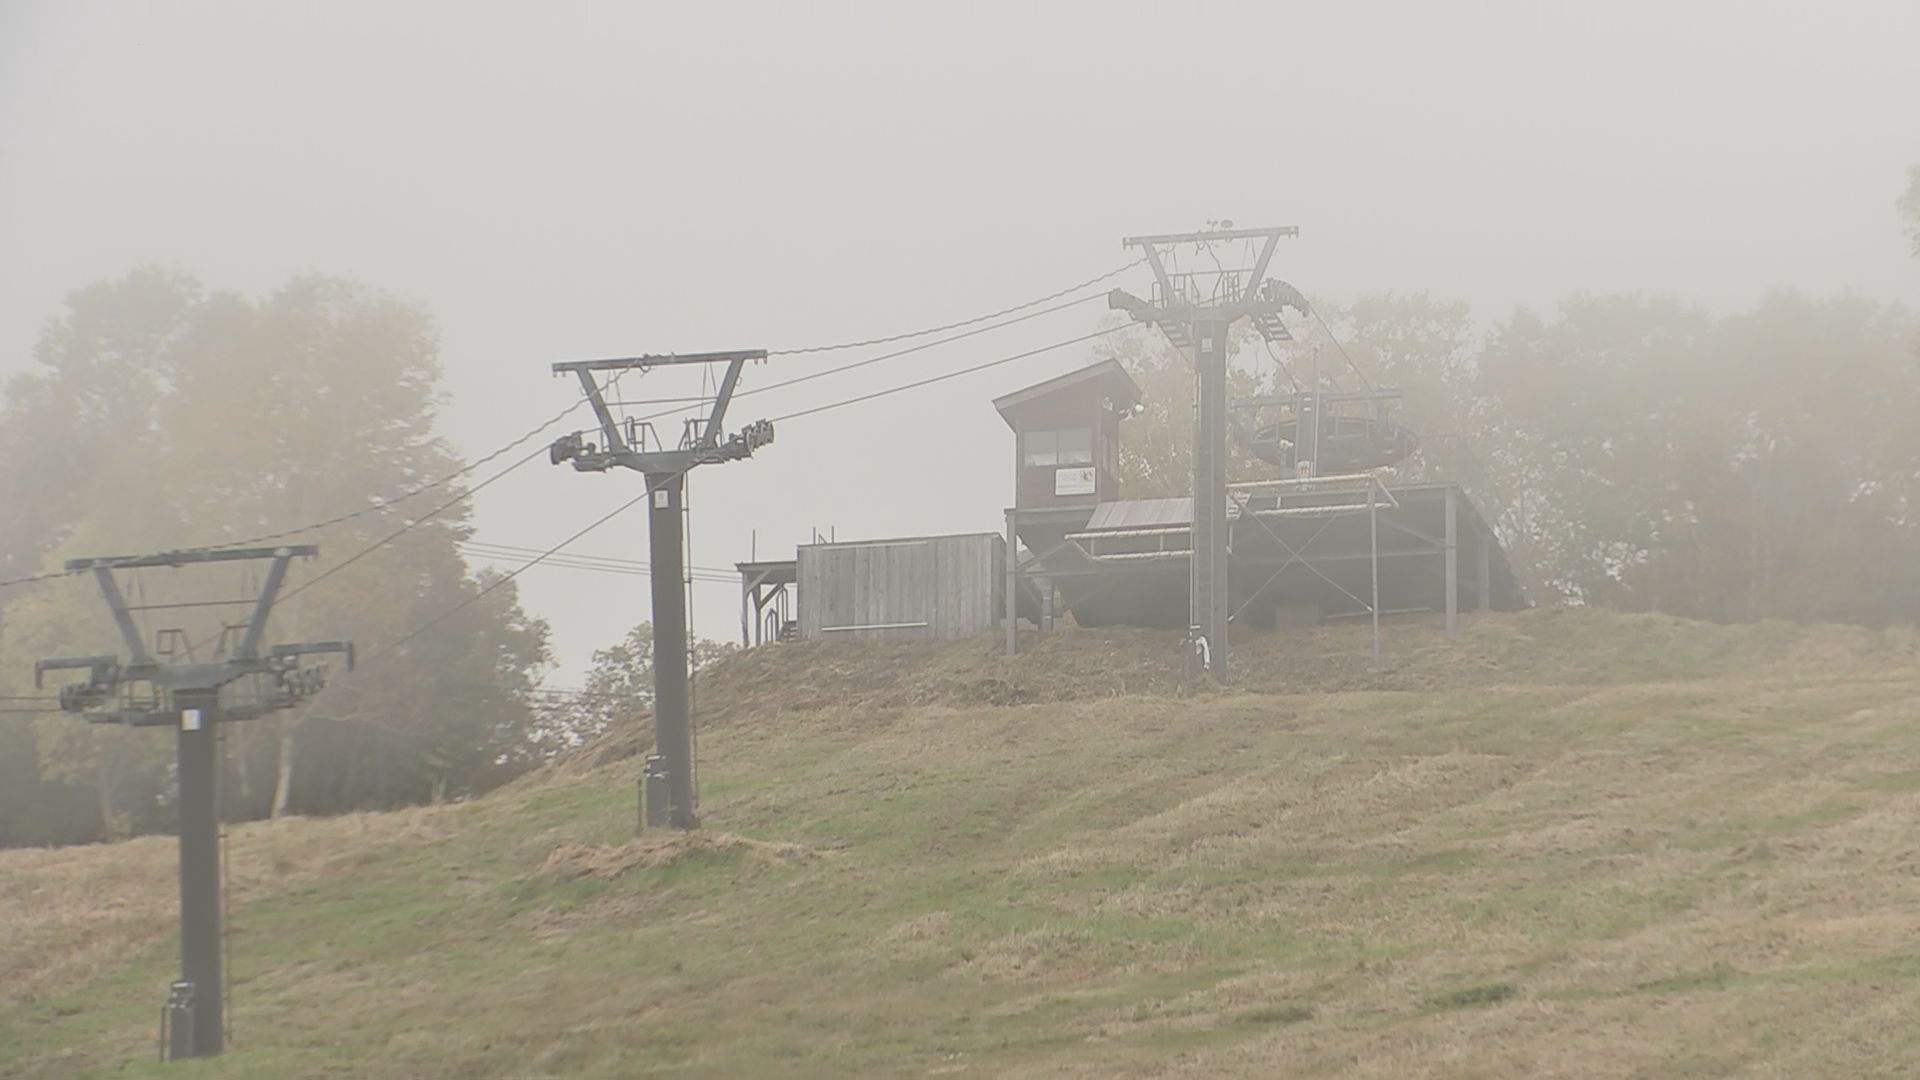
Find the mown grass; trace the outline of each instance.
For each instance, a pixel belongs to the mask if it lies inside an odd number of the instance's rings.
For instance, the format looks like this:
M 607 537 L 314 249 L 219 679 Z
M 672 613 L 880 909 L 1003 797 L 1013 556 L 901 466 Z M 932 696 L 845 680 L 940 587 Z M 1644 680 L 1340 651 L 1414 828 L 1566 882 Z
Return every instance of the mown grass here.
M 801 845 L 804 858 L 744 842 L 626 853 L 635 799 L 629 746 L 461 807 L 243 828 L 235 841 L 234 1049 L 168 1076 L 904 1075 L 1695 1076 L 1899 1075 L 1915 1049 L 1920 858 L 1909 824 L 1920 807 L 1920 671 L 1903 635 L 1773 626 L 1726 628 L 1585 613 L 1477 619 L 1458 640 L 1414 624 L 1391 628 L 1396 670 L 1306 678 L 1300 656 L 1260 669 L 1285 635 L 1248 643 L 1239 668 L 1256 691 L 1208 692 L 1134 670 L 1147 693 L 1112 694 L 1077 667 L 1048 680 L 1044 664 L 1152 652 L 1150 637 L 1058 635 L 1046 655 L 999 667 L 985 642 L 932 651 L 930 671 L 913 671 L 914 650 L 773 649 L 702 684 L 705 832 Z M 34 945 L 0 953 L 8 969 L 26 971 L 99 927 L 114 929 L 114 955 L 35 979 L 0 1002 L 0 1074 L 154 1075 L 152 1029 L 172 967 L 170 862 L 145 848 L 132 875 L 111 847 L 0 856 L 0 916 L 27 928 Z M 149 918 L 92 923 L 68 913 L 108 879 Z M 605 852 L 587 872 L 556 873 L 548 862 L 566 844 Z M 782 675 L 801 677 L 806 708 L 770 706 Z M 1294 643 L 1307 655 L 1345 640 L 1333 631 Z

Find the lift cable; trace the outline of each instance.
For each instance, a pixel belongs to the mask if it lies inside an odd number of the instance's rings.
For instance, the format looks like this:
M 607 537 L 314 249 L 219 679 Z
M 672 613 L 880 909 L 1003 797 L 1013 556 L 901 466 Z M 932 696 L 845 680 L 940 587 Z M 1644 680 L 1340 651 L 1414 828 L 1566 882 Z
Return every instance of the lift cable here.
M 926 386 L 986 370 L 1047 352 L 1098 339 L 1122 331 L 1134 329 L 1138 324 L 1123 323 L 1070 339 L 1057 342 L 989 361 L 896 386 L 800 410 L 771 419 L 776 423 L 788 421 Z
M 410 531 L 425 524 L 451 508 L 470 499 L 480 491 L 534 460 L 547 450 L 542 446 L 523 456 L 510 465 L 470 488 L 465 489 L 421 516 L 408 521 L 400 527 L 359 550 L 344 560 L 322 571 L 280 597 L 280 602 L 292 599 L 375 551 L 392 543 Z
M 1123 323 L 1087 334 L 893 387 L 801 410 L 774 419 L 786 421 L 872 400 L 967 375 L 1134 328 L 1135 324 Z M 645 491 L 595 522 L 515 568 L 474 595 L 420 625 L 374 655 L 369 661 L 387 656 L 412 639 L 534 567 L 563 552 L 565 547 L 646 497 Z M 528 463 L 539 454 L 538 449 L 479 484 L 465 490 L 300 585 L 279 599 L 283 602 L 302 593 L 448 509 L 468 499 L 487 486 Z
M 542 565 L 550 567 L 602 573 L 633 577 L 648 578 L 652 575 L 649 570 L 582 562 L 570 559 L 563 553 L 544 561 Z M 478 552 L 470 553 L 471 558 L 500 562 L 520 562 L 538 551 L 513 554 L 493 554 Z M 724 574 L 705 572 L 699 572 L 694 575 L 698 580 L 713 584 L 738 584 L 738 575 L 731 572 Z
M 387 546 L 414 529 L 427 523 L 446 511 L 470 499 L 480 491 L 529 463 L 544 453 L 547 447 L 542 446 L 516 460 L 505 468 L 469 488 L 464 489 L 419 517 L 411 519 L 398 528 L 367 545 L 340 562 L 327 568 L 276 598 L 276 605 L 289 601 L 376 551 Z M 210 643 L 213 639 L 209 637 L 188 647 L 193 650 Z
M 431 482 L 407 490 L 391 497 L 381 497 L 363 507 L 320 521 L 288 529 L 239 540 L 224 541 L 206 546 L 217 549 L 253 545 L 322 529 L 370 514 L 386 510 L 401 502 L 449 484 L 481 467 L 550 428 L 590 400 L 584 393 L 567 407 L 508 443 L 456 471 Z M 83 571 L 62 570 L 0 581 L 0 588 L 66 577 Z M 545 446 L 508 468 L 509 472 L 545 450 Z
M 648 498 L 650 490 L 645 490 L 569 536 L 453 606 L 414 628 L 369 658 L 368 663 L 374 663 L 390 655 L 418 636 L 513 580 L 528 569 L 541 563 L 620 514 Z
M 322 529 L 389 508 L 397 503 L 441 487 L 471 473 L 547 430 L 588 402 L 585 393 L 565 408 L 507 443 L 457 470 L 429 483 L 415 487 L 390 498 L 379 498 L 367 506 L 314 523 L 240 540 L 223 542 L 214 547 L 232 547 L 252 545 Z
M 898 386 L 802 410 L 776 418 L 776 423 L 871 400 L 999 366 L 1046 352 L 1081 343 L 1133 328 L 1136 324 L 1123 323 L 1088 334 Z M 291 599 L 437 516 L 446 510 L 468 499 L 485 487 L 526 464 L 545 450 L 541 447 L 474 487 L 464 490 L 432 510 L 364 548 L 305 582 L 282 597 L 282 601 Z M 516 568 L 506 580 L 544 561 L 547 555 Z
M 1027 302 L 964 320 L 912 332 L 871 339 L 828 345 L 794 348 L 769 351 L 769 355 L 798 355 L 882 345 L 962 328 L 1014 314 L 1065 297 L 1106 281 L 1146 262 L 1143 257 L 1079 283 Z
M 1071 308 L 1102 297 L 1097 294 L 1055 305 L 994 324 L 929 342 L 758 387 L 744 388 L 734 394 L 735 398 L 776 390 L 883 362 L 968 338 Z
M 1375 388 L 1370 380 L 1355 361 L 1342 342 L 1319 312 L 1317 305 L 1309 305 L 1310 312 L 1323 331 L 1339 352 L 1349 367 L 1360 380 L 1366 391 L 1372 393 Z
M 1033 311 L 989 326 L 980 327 L 950 336 L 761 386 L 743 387 L 735 392 L 733 400 L 781 389 L 888 361 L 969 338 L 1071 308 L 1101 298 L 1105 294 L 1096 294 Z M 685 408 L 665 410 L 636 418 L 635 423 L 645 423 L 684 413 Z
M 1280 372 L 1286 379 L 1296 394 L 1300 392 L 1301 388 L 1290 367 L 1275 350 L 1272 342 L 1263 340 L 1265 350 Z
M 376 661 L 392 653 L 406 643 L 534 567 L 562 554 L 565 548 L 646 498 L 646 490 L 592 523 L 522 563 L 483 589 L 410 631 L 372 656 L 368 662 Z M 776 419 L 781 422 L 871 400 L 984 370 L 1134 328 L 1136 324 L 1123 323 L 1085 335 L 890 388 L 799 411 Z M 302 587 L 309 587 L 322 579 L 317 577 Z
M 240 540 L 225 541 L 207 546 L 220 548 L 252 545 L 314 531 L 388 509 L 395 504 L 445 486 L 495 460 L 560 422 L 589 400 L 585 392 L 570 405 L 522 435 L 444 477 L 321 521 Z M 1024 303 L 965 320 L 903 334 L 860 341 L 773 351 L 768 355 L 800 355 L 889 343 L 971 326 L 1021 312 L 1099 284 L 1141 264 L 1137 260 L 1077 284 Z M 891 359 L 1057 311 L 1098 298 L 1097 294 L 964 334 L 754 389 L 742 389 L 735 397 L 778 388 Z M 61 570 L 0 580 L 0 588 L 68 577 L 79 571 Z M 646 418 L 655 420 L 669 413 Z
M 650 568 L 647 561 L 618 557 L 569 552 L 557 558 L 589 565 L 582 568 L 602 569 L 611 571 L 647 574 Z M 458 542 L 461 548 L 483 558 L 522 558 L 538 553 L 540 549 L 523 545 L 515 545 L 470 540 Z M 699 573 L 733 580 L 737 580 L 737 571 L 731 568 L 695 566 L 689 568 Z

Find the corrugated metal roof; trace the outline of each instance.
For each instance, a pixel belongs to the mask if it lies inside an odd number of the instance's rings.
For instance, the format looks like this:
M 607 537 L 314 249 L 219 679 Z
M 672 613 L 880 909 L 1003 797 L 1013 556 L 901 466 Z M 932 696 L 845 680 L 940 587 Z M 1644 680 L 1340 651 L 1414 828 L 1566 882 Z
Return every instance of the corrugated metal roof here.
M 1192 520 L 1192 499 L 1185 497 L 1123 500 L 1098 503 L 1085 527 L 1087 531 L 1176 525 L 1183 526 L 1190 525 Z

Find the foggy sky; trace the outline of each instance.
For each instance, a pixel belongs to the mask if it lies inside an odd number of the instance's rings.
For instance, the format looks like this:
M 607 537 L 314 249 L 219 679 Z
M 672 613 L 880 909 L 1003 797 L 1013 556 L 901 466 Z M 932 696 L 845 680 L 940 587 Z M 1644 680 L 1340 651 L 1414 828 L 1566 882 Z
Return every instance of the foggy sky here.
M 1891 208 L 1920 152 L 1920 4 L 918 4 L 0 3 L 0 375 L 25 369 L 36 332 L 71 288 L 153 262 L 256 296 L 305 270 L 347 276 L 425 304 L 439 318 L 449 392 L 443 430 L 465 455 L 483 454 L 569 402 L 576 391 L 546 373 L 552 360 L 652 351 L 801 346 L 910 330 L 1014 304 L 1123 264 L 1122 235 L 1197 228 L 1210 218 L 1301 226 L 1273 270 L 1325 303 L 1390 289 L 1468 300 L 1483 320 L 1580 292 L 1659 291 L 1721 311 L 1745 305 L 1776 287 L 1910 300 L 1920 279 Z M 787 553 L 816 526 L 850 537 L 998 529 L 1010 496 L 1010 439 L 987 399 L 1087 360 L 1071 350 L 788 425 L 758 458 L 695 474 L 693 562 L 722 567 L 746 556 L 755 528 L 762 557 Z M 638 492 L 637 475 L 580 475 L 536 463 L 478 496 L 479 539 L 543 548 Z M 587 655 L 648 615 L 642 580 L 540 567 L 521 578 L 525 606 L 553 622 L 563 684 L 576 684 Z M 1104 313 L 1095 305 L 739 405 L 734 421 L 776 414 L 1088 332 Z M 606 526 L 573 550 L 645 559 L 644 521 L 636 513 Z M 699 586 L 700 633 L 737 638 L 737 591 Z M 763 382 L 856 357 L 832 354 L 771 362 Z

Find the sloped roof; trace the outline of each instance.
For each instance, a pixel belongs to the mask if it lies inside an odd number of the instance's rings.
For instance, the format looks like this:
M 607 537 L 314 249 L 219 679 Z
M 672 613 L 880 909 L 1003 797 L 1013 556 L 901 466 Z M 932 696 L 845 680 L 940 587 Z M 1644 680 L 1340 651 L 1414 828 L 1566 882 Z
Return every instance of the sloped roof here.
M 1175 497 L 1111 501 L 1098 504 L 1085 527 L 1087 531 L 1165 526 L 1186 526 L 1192 523 L 1192 499 L 1188 497 Z
M 1012 426 L 1010 411 L 1057 394 L 1072 391 L 1084 393 L 1104 390 L 1118 408 L 1129 409 L 1141 400 L 1141 390 L 1117 360 L 1107 359 L 994 399 L 993 405 L 1007 423 Z

